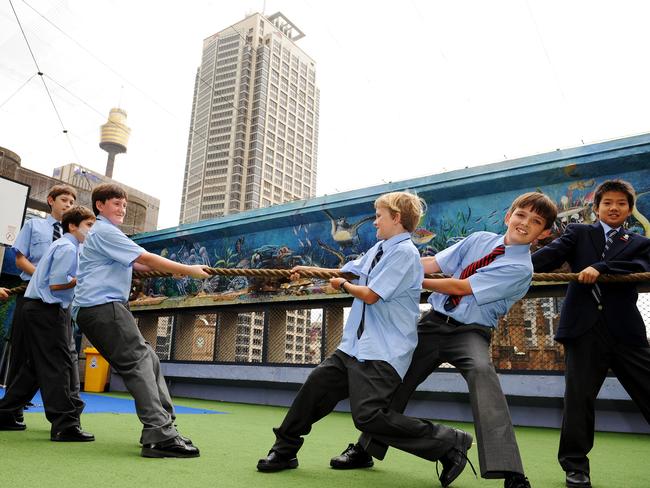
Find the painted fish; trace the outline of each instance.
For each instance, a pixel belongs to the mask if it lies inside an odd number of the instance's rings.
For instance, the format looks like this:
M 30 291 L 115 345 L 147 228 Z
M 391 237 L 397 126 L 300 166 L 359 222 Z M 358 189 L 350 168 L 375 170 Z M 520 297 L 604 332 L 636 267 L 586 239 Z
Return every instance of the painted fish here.
M 417 228 L 411 235 L 411 239 L 416 245 L 420 245 L 425 244 L 431 241 L 436 235 L 436 234 L 426 229 L 422 228 Z

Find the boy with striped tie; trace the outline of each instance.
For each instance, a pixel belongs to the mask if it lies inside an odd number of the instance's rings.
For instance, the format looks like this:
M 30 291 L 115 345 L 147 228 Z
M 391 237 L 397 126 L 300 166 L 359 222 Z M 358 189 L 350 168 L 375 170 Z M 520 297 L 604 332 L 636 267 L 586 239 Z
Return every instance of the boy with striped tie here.
M 569 284 L 555 339 L 563 344 L 565 353 L 565 393 L 563 419 L 558 459 L 566 474 L 566 485 L 570 488 L 589 488 L 591 484 L 588 454 L 594 444 L 595 400 L 610 367 L 649 423 L 650 421 L 650 352 L 643 318 L 637 307 L 637 283 L 597 283 L 599 274 L 625 274 L 650 271 L 650 239 L 627 231 L 623 225 L 633 211 L 635 200 L 635 191 L 629 183 L 621 180 L 606 180 L 596 188 L 594 196 L 594 210 L 599 218 L 595 224 L 570 224 L 563 235 L 533 254 L 533 263 L 536 270 L 542 272 L 556 269 L 566 261 L 574 272 L 579 273 L 577 281 Z
M 402 412 L 417 386 L 443 363 L 450 363 L 458 369 L 467 381 L 477 437 L 481 475 L 485 478 L 504 478 L 504 488 L 529 488 L 530 484 L 525 476 L 507 404 L 490 357 L 490 340 L 499 318 L 507 313 L 511 306 L 525 295 L 531 282 L 533 270 L 530 253 L 530 243 L 548 236 L 557 213 L 556 205 L 546 196 L 536 191 L 522 195 L 515 199 L 505 217 L 507 228 L 505 236 L 487 232 L 477 232 L 432 257 L 421 258 L 425 273 L 443 272 L 452 278 L 424 280 L 423 287 L 433 291 L 429 299 L 432 309 L 418 323 L 418 343 L 409 369 L 391 404 L 392 409 Z M 385 444 L 366 431 L 356 444 L 352 444 L 340 455 L 330 461 L 334 469 L 351 469 L 373 466 L 372 456 L 383 460 L 387 449 Z M 438 479 L 443 487 L 450 485 L 461 473 L 467 462 L 466 449 L 450 450 L 441 460 L 443 468 Z
M 428 421 L 406 416 L 389 408 L 392 396 L 399 388 L 409 365 L 417 340 L 416 328 L 423 271 L 418 252 L 411 240 L 410 236 L 421 216 L 423 204 L 417 196 L 402 191 L 382 195 L 375 203 L 376 217 L 374 223 L 379 241 L 363 256 L 345 265 L 341 270 L 359 275 L 353 284 L 342 278 L 332 278 L 330 282 L 334 288 L 344 290 L 355 298 L 343 331 L 342 341 L 334 353 L 313 370 L 299 391 L 281 425 L 274 429 L 276 440 L 267 456 L 259 460 L 256 468 L 265 473 L 298 467 L 296 455 L 313 424 L 331 412 L 340 400 L 349 398 L 355 427 L 373 434 L 384 443 L 434 462 L 450 450 L 465 449 L 471 442 L 471 435 L 443 426 L 437 426 Z

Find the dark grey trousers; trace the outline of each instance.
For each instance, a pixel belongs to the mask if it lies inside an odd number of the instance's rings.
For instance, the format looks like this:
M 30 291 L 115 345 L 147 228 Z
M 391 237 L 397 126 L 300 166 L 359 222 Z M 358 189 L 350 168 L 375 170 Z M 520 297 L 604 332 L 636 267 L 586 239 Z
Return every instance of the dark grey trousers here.
M 418 344 L 413 357 L 411 365 L 400 387 L 394 395 L 390 408 L 400 412 L 404 411 L 409 400 L 418 385 L 443 363 L 450 363 L 458 369 L 467 382 L 477 438 L 479 460 L 482 478 L 504 478 L 507 472 L 523 474 L 523 467 L 506 400 L 490 358 L 489 347 L 491 332 L 489 328 L 476 325 L 465 325 L 457 326 L 448 324 L 432 313 L 428 313 L 420 322 L 418 328 Z M 381 441 L 364 432 L 359 441 L 375 458 L 383 459 L 387 448 Z
M 52 425 L 51 429 L 53 434 L 74 426 L 78 426 L 80 414 L 85 406 L 79 395 L 79 379 L 77 354 L 75 350 L 69 313 L 57 304 L 48 304 L 38 300 L 25 298 L 22 308 L 24 341 L 26 346 L 24 360 L 8 387 L 4 397 L 0 402 L 0 413 L 4 415 L 21 407 L 32 399 L 40 387 L 46 416 Z
M 388 408 L 392 395 L 401 383 L 401 378 L 386 361 L 369 361 L 360 362 L 337 349 L 333 354 L 313 370 L 299 391 L 280 427 L 274 429 L 276 441 L 272 449 L 284 455 L 294 456 L 303 443 L 303 436 L 309 433 L 313 424 L 331 412 L 339 401 L 349 397 L 353 420 L 357 429 L 372 433 L 379 441 L 428 460 L 435 461 L 452 448 L 456 441 L 456 434 L 454 430 L 444 426 L 434 426 L 428 421 L 406 416 Z
M 160 370 L 160 362 L 154 350 L 143 338 L 131 313 L 118 301 L 92 307 L 83 307 L 78 310 L 77 325 L 93 345 L 123 379 L 126 387 L 135 400 L 136 413 L 143 425 L 141 440 L 143 444 L 155 443 L 176 437 L 178 433 L 174 426 L 175 415 L 173 406 L 164 377 Z
M 610 367 L 646 419 L 650 424 L 650 349 L 646 346 L 634 347 L 618 343 L 610 334 L 604 322 L 599 322 L 580 337 L 564 342 L 565 358 L 565 390 L 563 420 L 558 455 L 559 463 L 565 471 L 580 471 L 589 473 L 590 469 L 589 461 L 587 456 L 594 444 L 595 415 L 595 401 Z

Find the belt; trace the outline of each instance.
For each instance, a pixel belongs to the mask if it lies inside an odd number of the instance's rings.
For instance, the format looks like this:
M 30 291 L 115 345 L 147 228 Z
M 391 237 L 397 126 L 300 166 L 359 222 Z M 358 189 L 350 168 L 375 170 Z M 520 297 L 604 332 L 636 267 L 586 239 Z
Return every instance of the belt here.
M 462 326 L 467 325 L 447 315 L 434 310 L 432 310 L 433 315 L 434 315 L 439 319 L 445 322 L 446 323 L 451 324 L 457 326 Z

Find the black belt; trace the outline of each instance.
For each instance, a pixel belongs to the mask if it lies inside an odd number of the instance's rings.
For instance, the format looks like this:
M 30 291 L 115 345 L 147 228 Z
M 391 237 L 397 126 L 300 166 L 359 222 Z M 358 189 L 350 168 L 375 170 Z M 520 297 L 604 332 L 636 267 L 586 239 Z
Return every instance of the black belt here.
M 439 312 L 435 310 L 432 310 L 431 313 L 446 323 L 451 324 L 456 326 L 460 326 L 467 325 L 449 316 Z

